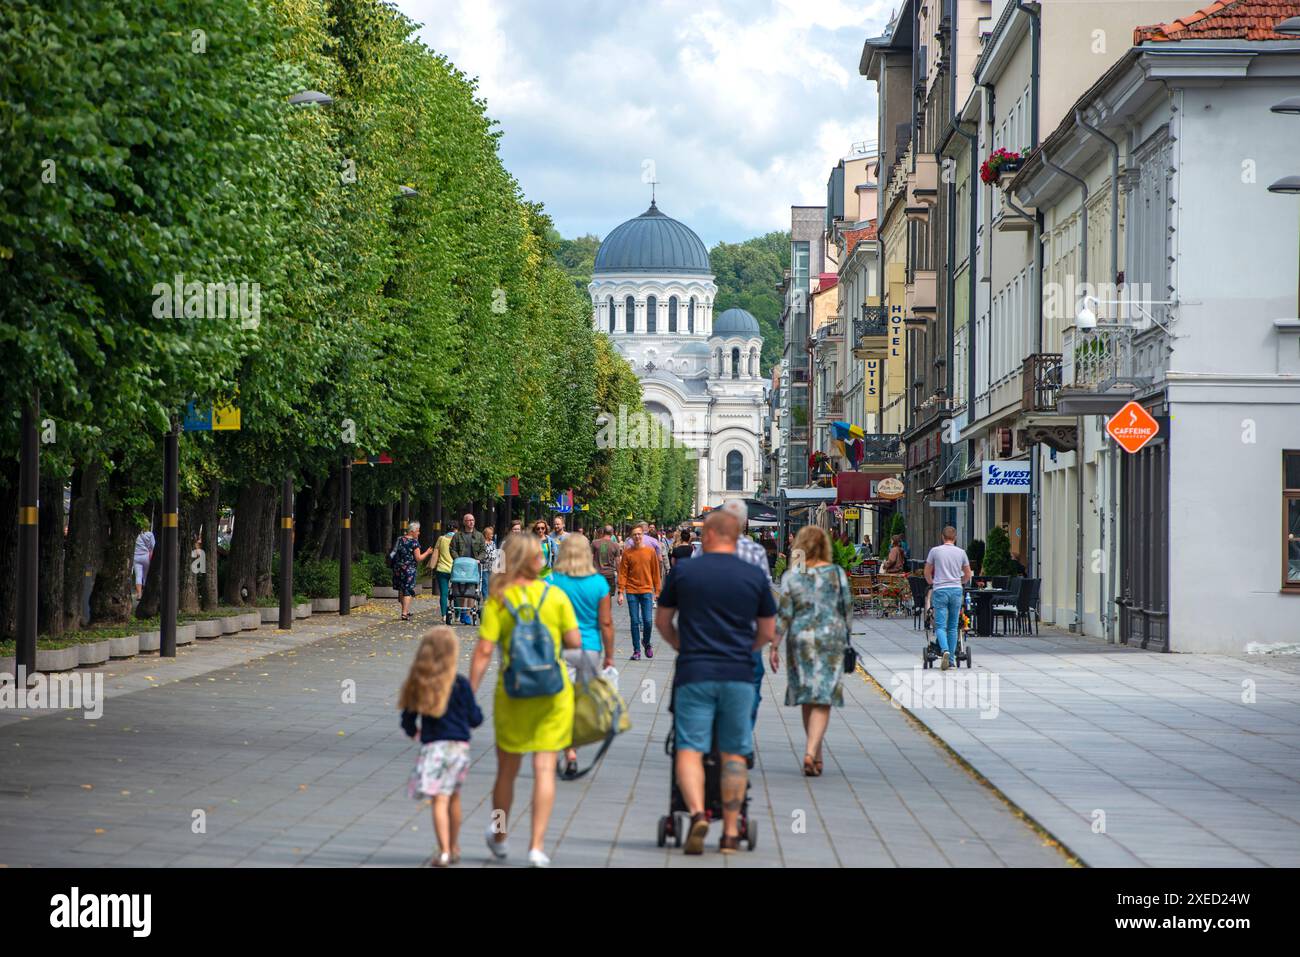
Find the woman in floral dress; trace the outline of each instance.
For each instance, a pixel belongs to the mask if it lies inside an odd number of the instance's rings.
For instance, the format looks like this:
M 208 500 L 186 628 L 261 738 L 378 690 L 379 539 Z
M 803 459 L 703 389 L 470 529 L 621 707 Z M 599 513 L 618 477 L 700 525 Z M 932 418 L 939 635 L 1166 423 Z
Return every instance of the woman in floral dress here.
M 792 554 L 803 561 L 793 561 L 781 580 L 777 624 L 778 641 L 771 651 L 772 669 L 777 670 L 779 640 L 788 639 L 786 656 L 788 671 L 785 705 L 800 705 L 807 739 L 803 767 L 805 776 L 819 776 L 822 772 L 822 745 L 829 719 L 831 705 L 843 706 L 841 678 L 852 613 L 852 599 L 847 576 L 839 566 L 831 563 L 831 546 L 825 531 L 815 526 L 806 526 L 795 537 Z
M 404 535 L 397 540 L 390 555 L 390 564 L 393 575 L 393 588 L 397 591 L 401 607 L 401 621 L 410 621 L 410 604 L 415 592 L 418 564 L 433 554 L 433 549 L 420 550 L 418 538 L 421 524 L 417 521 L 409 524 Z

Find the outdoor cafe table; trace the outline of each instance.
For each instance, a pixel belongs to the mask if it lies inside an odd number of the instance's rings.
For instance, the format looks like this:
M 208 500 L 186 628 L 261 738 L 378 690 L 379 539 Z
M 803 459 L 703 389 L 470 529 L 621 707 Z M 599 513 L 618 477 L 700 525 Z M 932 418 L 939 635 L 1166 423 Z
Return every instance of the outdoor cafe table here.
M 975 625 L 975 634 L 984 638 L 993 635 L 993 604 L 996 599 L 1009 597 L 1011 593 L 1002 589 L 966 588 L 967 593 L 972 596 L 976 606 Z

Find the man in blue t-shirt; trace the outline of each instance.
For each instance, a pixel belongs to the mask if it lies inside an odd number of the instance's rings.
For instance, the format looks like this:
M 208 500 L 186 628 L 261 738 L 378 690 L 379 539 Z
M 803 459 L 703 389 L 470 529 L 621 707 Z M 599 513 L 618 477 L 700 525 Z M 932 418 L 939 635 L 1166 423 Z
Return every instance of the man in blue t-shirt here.
M 747 786 L 747 758 L 753 751 L 753 653 L 775 642 L 775 605 L 768 581 L 762 570 L 737 558 L 736 545 L 741 529 L 736 515 L 715 509 L 703 523 L 703 554 L 673 567 L 661 593 L 654 623 L 665 641 L 678 651 L 674 680 L 675 767 L 678 786 L 692 818 L 684 846 L 686 854 L 701 854 L 709 825 L 704 813 L 704 753 L 712 750 L 715 742 L 720 753 L 724 835 L 719 848 L 727 854 L 739 849 L 738 817 Z

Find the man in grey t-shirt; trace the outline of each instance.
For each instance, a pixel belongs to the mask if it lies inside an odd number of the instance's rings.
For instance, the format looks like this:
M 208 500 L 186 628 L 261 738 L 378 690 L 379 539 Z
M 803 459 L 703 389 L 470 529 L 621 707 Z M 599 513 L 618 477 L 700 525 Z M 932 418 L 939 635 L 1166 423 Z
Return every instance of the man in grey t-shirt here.
M 931 549 L 926 559 L 925 576 L 932 589 L 931 604 L 935 618 L 936 639 L 943 652 L 941 670 L 947 670 L 955 660 L 959 620 L 963 596 L 963 586 L 971 579 L 972 571 L 966 552 L 955 544 L 956 531 L 953 526 L 943 528 L 943 544 Z

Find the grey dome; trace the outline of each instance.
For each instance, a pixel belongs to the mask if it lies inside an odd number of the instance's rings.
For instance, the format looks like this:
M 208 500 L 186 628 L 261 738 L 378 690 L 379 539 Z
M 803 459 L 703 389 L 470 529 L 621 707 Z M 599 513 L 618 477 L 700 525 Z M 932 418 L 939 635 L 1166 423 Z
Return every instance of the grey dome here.
M 713 326 L 712 337 L 719 337 L 732 335 L 744 337 L 761 336 L 761 332 L 758 322 L 754 316 L 745 310 L 738 308 L 732 308 L 723 312 L 715 319 Z
M 712 275 L 706 247 L 697 235 L 686 226 L 662 213 L 652 201 L 650 208 L 643 214 L 616 227 L 600 245 L 594 261 L 594 273 L 686 274 Z
M 676 351 L 675 356 L 682 357 L 700 356 L 706 358 L 711 356 L 711 351 L 707 344 L 702 341 L 695 340 L 686 344 Z

